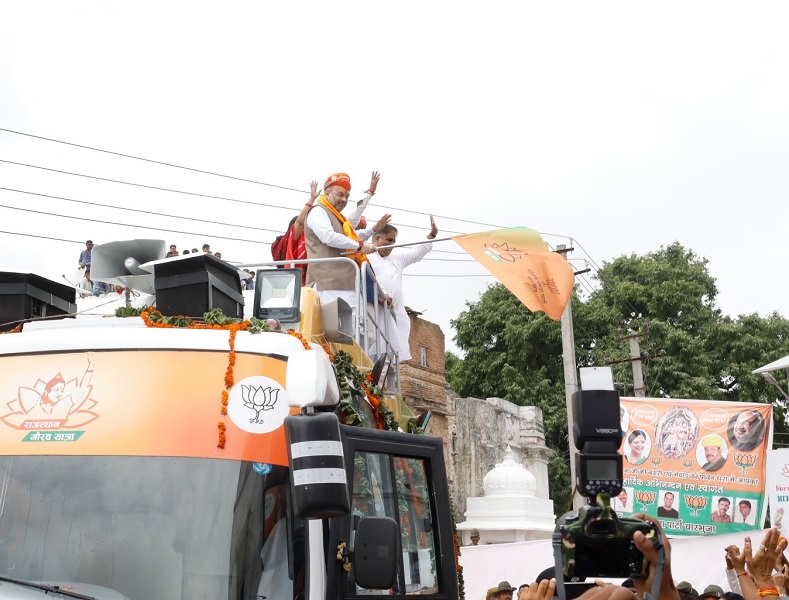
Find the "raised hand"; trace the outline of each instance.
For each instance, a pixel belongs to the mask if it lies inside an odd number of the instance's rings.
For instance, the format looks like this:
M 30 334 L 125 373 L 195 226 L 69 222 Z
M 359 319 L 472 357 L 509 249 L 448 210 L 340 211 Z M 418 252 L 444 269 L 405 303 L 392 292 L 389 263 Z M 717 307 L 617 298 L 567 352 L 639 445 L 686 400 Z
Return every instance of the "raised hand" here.
M 430 218 L 431 228 L 430 232 L 427 236 L 434 238 L 437 236 L 438 230 L 433 216 L 431 213 Z
M 380 218 L 373 227 L 373 231 L 376 233 L 378 232 L 390 222 L 392 215 L 390 214 L 386 214 Z
M 368 191 L 372 193 L 375 193 L 378 183 L 380 179 L 380 176 L 379 172 L 375 171 L 372 174 L 370 184 Z

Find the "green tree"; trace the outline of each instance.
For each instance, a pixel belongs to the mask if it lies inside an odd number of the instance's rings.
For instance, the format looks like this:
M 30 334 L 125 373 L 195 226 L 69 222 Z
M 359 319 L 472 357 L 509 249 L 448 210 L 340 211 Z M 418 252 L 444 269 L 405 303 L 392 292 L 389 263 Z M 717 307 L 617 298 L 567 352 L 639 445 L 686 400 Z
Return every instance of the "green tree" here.
M 585 298 L 573 295 L 573 314 L 577 367 L 611 364 L 622 396 L 632 395 L 632 371 L 628 359 L 631 353 L 625 335 L 639 334 L 648 396 L 774 403 L 776 431 L 786 432 L 786 410 L 764 378 L 753 375 L 752 370 L 786 354 L 789 335 L 789 321 L 775 313 L 763 318 L 755 313 L 734 318 L 723 315 L 716 306 L 717 286 L 707 267 L 708 261 L 676 243 L 644 255 L 622 256 L 603 266 L 596 275 L 599 287 Z M 546 443 L 556 454 L 549 464 L 551 495 L 558 513 L 564 512 L 571 492 L 568 461 L 569 450 L 560 325 L 540 313 L 531 313 L 503 285 L 493 285 L 452 322 L 458 347 L 466 354 L 463 358 L 448 354 L 447 379 L 457 393 L 466 397 L 503 397 L 518 405 L 538 406 L 543 412 Z

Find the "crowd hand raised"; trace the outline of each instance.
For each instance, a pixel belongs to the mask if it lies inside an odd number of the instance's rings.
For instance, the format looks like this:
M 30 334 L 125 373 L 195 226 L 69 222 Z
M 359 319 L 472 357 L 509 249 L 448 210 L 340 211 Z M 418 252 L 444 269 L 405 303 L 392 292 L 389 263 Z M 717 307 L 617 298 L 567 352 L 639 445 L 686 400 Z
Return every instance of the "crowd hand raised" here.
M 390 214 L 386 214 L 380 218 L 373 227 L 373 231 L 376 233 L 386 226 L 391 221 L 392 215 Z
M 659 534 L 664 550 L 664 561 L 660 585 L 659 600 L 679 600 L 679 594 L 676 589 L 672 578 L 671 567 L 671 550 L 670 543 L 663 530 L 657 518 L 641 513 L 637 513 L 632 517 L 646 521 L 655 526 Z M 652 541 L 647 539 L 642 532 L 636 531 L 633 536 L 634 545 L 642 552 L 649 564 L 647 578 L 634 578 L 634 586 L 639 598 L 644 598 L 645 592 L 651 592 L 655 571 L 657 567 L 659 554 Z
M 518 600 L 549 600 L 553 598 L 556 586 L 556 578 L 544 579 L 539 582 L 532 582 L 529 586 L 523 587 L 519 593 Z
M 781 568 L 778 572 L 773 575 L 773 579 L 778 590 L 780 595 L 786 595 L 786 584 L 789 577 L 789 565 L 783 564 Z
M 767 532 L 760 545 L 758 550 L 754 555 L 750 537 L 745 537 L 745 559 L 749 572 L 758 588 L 766 588 L 773 587 L 772 573 L 775 566 L 777 554 L 782 554 L 786 546 L 786 540 L 779 540 L 779 531 L 776 527 Z
M 730 568 L 734 569 L 736 573 L 741 573 L 746 571 L 744 550 L 742 551 L 735 545 L 730 545 L 725 548 L 727 565 L 731 564 Z

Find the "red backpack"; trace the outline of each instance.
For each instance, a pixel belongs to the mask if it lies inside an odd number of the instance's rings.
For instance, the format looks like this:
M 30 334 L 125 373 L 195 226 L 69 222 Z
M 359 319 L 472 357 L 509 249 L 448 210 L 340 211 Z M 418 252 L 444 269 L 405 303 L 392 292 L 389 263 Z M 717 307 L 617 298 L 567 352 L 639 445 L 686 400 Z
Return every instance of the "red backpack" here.
M 293 224 L 296 222 L 296 216 L 290 222 L 286 232 L 282 235 L 277 236 L 271 246 L 272 259 L 278 261 L 283 261 L 287 259 L 286 253 L 288 244 L 292 233 Z M 277 265 L 278 268 L 283 268 L 283 265 Z
M 289 231 L 284 234 L 276 237 L 274 241 L 271 245 L 271 251 L 273 260 L 279 261 L 286 260 L 286 252 L 287 244 L 289 237 Z

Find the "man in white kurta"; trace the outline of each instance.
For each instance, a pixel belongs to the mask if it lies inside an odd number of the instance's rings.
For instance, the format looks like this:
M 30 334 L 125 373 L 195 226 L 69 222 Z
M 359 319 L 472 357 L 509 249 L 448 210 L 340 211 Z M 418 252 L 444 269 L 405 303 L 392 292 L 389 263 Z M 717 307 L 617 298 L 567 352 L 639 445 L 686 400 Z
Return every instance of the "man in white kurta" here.
M 383 289 L 392 300 L 392 308 L 396 319 L 397 335 L 393 338 L 394 349 L 398 352 L 400 361 L 411 360 L 411 355 L 409 346 L 410 320 L 406 312 L 402 284 L 403 271 L 407 267 L 423 259 L 432 248 L 431 242 L 412 246 L 396 248 L 380 248 L 377 252 L 367 255 L 373 268 L 377 280 Z M 397 229 L 390 224 L 378 231 L 373 238 L 373 246 L 390 246 L 395 244 L 397 239 Z M 432 215 L 430 216 L 431 230 L 427 236 L 429 240 L 435 239 L 438 231 Z

